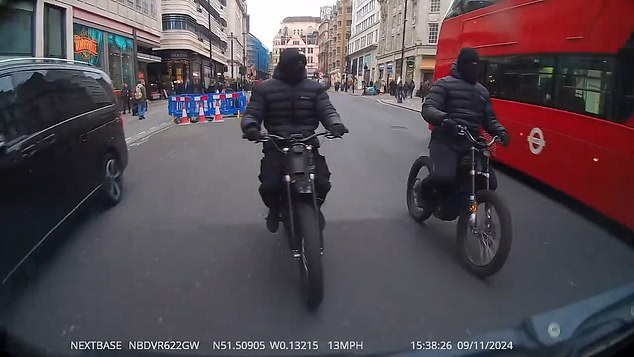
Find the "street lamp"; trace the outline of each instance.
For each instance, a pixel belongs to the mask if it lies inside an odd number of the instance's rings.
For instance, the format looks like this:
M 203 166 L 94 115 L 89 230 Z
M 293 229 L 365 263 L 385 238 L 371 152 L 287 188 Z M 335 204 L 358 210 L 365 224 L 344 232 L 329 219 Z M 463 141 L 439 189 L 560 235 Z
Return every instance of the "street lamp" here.
M 234 78 L 234 67 L 233 50 L 234 52 L 233 45 L 234 35 L 232 31 L 230 34 L 231 41 L 231 45 L 230 52 L 231 52 L 230 56 L 231 60 L 230 59 L 231 65 L 231 75 L 232 81 Z
M 408 0 L 404 0 L 405 2 L 403 21 L 403 27 L 401 55 L 401 81 L 400 88 L 398 88 L 398 94 L 397 103 L 403 103 L 403 92 L 405 77 L 405 60 L 404 56 L 405 46 L 405 36 L 407 16 L 407 10 Z

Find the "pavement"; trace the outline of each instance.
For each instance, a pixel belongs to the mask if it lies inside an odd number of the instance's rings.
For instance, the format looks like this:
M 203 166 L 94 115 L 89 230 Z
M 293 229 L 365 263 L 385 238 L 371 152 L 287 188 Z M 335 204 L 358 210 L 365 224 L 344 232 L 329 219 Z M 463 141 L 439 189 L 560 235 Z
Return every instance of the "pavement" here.
M 124 131 L 126 138 L 126 143 L 129 145 L 134 144 L 174 124 L 171 118 L 167 116 L 167 100 L 159 100 L 155 101 L 149 101 L 148 109 L 144 120 L 139 120 L 137 116 L 133 116 L 131 113 L 123 114 L 124 124 Z
M 363 341 L 363 352 L 407 351 L 414 340 L 464 340 L 490 330 L 514 326 L 530 315 L 562 306 L 634 280 L 634 250 L 600 225 L 510 175 L 499 173 L 499 192 L 508 202 L 513 219 L 514 239 L 510 257 L 501 272 L 483 282 L 462 269 L 455 259 L 455 222 L 442 222 L 433 218 L 419 225 L 408 216 L 405 200 L 405 183 L 411 163 L 428 149 L 429 131 L 419 114 L 379 102 L 374 98 L 331 92 L 330 97 L 351 132 L 342 139 L 323 142 L 321 152 L 327 157 L 334 184 L 323 210 L 326 218 L 324 267 L 326 296 L 319 310 L 312 314 L 304 308 L 299 287 L 299 269 L 290 257 L 283 234 L 268 234 L 263 223 L 266 212 L 257 191 L 261 146 L 242 140 L 237 118 L 218 123 L 168 127 L 131 145 L 123 201 L 116 207 L 82 221 L 10 309 L 6 327 L 9 332 L 51 354 L 69 354 L 72 340 L 122 340 L 125 347 L 131 340 L 200 340 L 199 354 L 282 355 L 293 353 L 268 349 L 269 341 L 318 341 L 320 354 L 332 354 L 329 341 Z M 130 137 L 170 120 L 160 105 L 150 109 L 147 121 L 126 120 L 126 135 Z M 266 341 L 267 350 L 235 352 L 215 350 L 213 341 Z

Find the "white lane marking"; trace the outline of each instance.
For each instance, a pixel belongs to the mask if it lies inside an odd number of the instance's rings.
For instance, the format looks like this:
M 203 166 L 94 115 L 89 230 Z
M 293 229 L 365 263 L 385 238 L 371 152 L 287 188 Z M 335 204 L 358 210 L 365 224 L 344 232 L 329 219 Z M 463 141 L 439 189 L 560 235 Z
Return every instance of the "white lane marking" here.
M 139 136 L 145 133 L 146 133 L 146 131 L 142 131 L 138 133 L 137 136 Z
M 157 126 L 154 126 L 149 129 L 151 131 L 157 128 L 155 127 Z

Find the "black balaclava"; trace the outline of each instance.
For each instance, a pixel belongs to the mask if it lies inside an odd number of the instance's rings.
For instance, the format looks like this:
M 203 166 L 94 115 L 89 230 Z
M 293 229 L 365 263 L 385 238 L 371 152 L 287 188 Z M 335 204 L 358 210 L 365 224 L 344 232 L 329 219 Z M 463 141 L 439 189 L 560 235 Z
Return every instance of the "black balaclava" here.
M 462 48 L 458 56 L 457 63 L 457 69 L 463 79 L 472 84 L 476 82 L 478 78 L 480 57 L 478 53 L 475 49 L 471 48 Z
M 297 49 L 292 48 L 285 50 L 281 53 L 279 62 L 278 67 L 280 71 L 283 76 L 283 79 L 291 83 L 297 83 L 304 79 L 305 75 L 305 66 L 307 62 L 304 54 L 300 53 Z

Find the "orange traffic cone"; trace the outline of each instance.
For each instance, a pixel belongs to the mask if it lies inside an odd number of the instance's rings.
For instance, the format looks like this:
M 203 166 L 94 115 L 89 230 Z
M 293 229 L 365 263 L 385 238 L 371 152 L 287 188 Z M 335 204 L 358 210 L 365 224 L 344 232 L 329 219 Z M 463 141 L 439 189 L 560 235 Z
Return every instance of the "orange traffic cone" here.
M 224 120 L 220 112 L 219 106 L 219 100 L 217 104 L 215 107 L 215 113 L 213 122 L 224 122 Z
M 199 108 L 198 123 L 207 123 L 207 120 L 204 113 L 203 104 L 201 103 Z
M 188 117 L 187 113 L 186 108 L 183 108 L 182 112 L 181 121 L 181 125 L 191 124 L 191 122 L 189 118 Z

